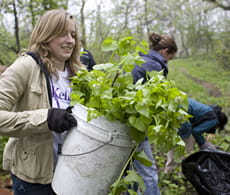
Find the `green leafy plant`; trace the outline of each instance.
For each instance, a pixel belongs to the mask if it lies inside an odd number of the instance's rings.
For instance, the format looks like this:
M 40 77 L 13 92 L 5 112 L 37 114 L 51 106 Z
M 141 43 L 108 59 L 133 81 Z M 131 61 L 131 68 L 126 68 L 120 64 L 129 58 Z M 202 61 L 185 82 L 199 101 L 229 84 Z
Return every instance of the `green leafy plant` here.
M 166 151 L 172 148 L 179 140 L 177 133 L 177 129 L 183 122 L 187 120 L 189 116 L 184 110 L 187 106 L 187 95 L 176 88 L 174 82 L 166 79 L 161 73 L 155 71 L 148 73 L 148 81 L 143 84 L 141 79 L 134 85 L 131 71 L 133 70 L 134 64 L 141 65 L 143 61 L 138 53 L 147 51 L 147 43 L 143 42 L 138 45 L 136 41 L 131 37 L 127 37 L 116 41 L 111 38 L 105 39 L 102 45 L 102 50 L 108 52 L 112 52 L 109 62 L 107 63 L 94 66 L 94 70 L 89 72 L 84 69 L 79 70 L 72 79 L 72 86 L 73 90 L 71 95 L 72 105 L 79 103 L 88 107 L 88 119 L 89 121 L 103 115 L 110 121 L 118 120 L 130 127 L 129 135 L 138 143 L 142 141 L 146 136 L 149 139 L 150 143 L 154 143 L 162 149 Z M 118 194 L 122 191 L 127 190 L 127 186 L 131 183 L 138 182 L 142 188 L 141 180 L 134 171 L 129 171 L 125 177 L 120 177 L 112 186 L 112 190 L 111 194 Z M 145 154 L 133 152 L 129 160 L 135 157 L 147 166 L 151 164 L 145 156 Z M 128 190 L 132 194 L 136 194 L 132 190 Z M 123 175 L 126 169 L 120 174 Z
M 7 142 L 9 138 L 4 136 L 0 136 L 0 162 L 2 162 L 3 156 L 3 152 L 5 145 Z M 0 170 L 2 170 L 2 163 L 0 163 Z

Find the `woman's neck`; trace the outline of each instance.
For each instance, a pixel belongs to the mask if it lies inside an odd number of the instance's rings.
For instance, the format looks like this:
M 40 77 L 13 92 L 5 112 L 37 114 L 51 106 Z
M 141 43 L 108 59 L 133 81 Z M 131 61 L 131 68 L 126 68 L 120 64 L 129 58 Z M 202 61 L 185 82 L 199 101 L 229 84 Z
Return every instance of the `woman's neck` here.
M 53 63 L 57 70 L 61 71 L 65 71 L 65 62 L 55 61 Z

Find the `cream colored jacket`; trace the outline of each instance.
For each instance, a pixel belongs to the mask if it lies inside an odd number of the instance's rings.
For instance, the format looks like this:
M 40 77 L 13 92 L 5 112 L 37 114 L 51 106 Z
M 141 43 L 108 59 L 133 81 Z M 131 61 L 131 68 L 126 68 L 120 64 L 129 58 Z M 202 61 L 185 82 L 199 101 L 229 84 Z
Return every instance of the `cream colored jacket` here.
M 36 62 L 32 57 L 26 54 L 22 54 L 0 77 L 0 135 L 10 137 L 5 147 L 3 157 L 3 169 L 8 170 L 21 179 L 28 182 L 47 184 L 51 182 L 53 175 L 53 134 L 48 128 L 47 120 L 48 108 L 50 107 L 45 76 Z

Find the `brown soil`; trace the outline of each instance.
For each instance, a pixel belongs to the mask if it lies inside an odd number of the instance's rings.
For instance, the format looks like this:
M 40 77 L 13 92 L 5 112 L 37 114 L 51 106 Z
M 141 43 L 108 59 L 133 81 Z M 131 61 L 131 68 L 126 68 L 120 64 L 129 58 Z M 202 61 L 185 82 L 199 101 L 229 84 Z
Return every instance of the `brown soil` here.
M 13 195 L 13 192 L 10 190 L 5 188 L 1 188 L 3 189 L 0 189 L 0 194 L 3 195 Z
M 12 189 L 12 185 L 10 176 L 9 174 L 5 172 L 1 172 L 0 175 L 0 195 L 13 195 Z

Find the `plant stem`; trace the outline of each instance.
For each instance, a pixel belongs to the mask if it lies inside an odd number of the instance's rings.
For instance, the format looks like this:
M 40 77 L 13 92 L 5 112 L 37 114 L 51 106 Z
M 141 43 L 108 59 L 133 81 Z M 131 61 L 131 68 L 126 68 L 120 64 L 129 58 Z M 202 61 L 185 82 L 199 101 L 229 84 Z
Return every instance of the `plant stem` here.
M 120 181 L 126 169 L 133 157 L 138 147 L 138 143 L 134 149 L 126 162 L 126 163 L 123 168 L 117 180 L 118 181 Z M 116 187 L 115 185 L 114 192 L 116 192 L 117 185 Z
M 117 79 L 120 74 L 120 71 L 117 71 L 117 72 L 112 83 L 111 87 L 113 87 Z
M 121 72 L 121 71 L 118 70 L 113 80 L 111 87 L 113 87 L 117 79 Z M 125 58 L 122 60 L 121 61 L 118 65 L 118 66 L 122 66 L 120 68 L 120 70 L 123 70 L 123 65 L 125 61 L 126 61 L 128 57 L 129 56 L 126 56 L 127 58 Z M 137 53 L 138 52 L 135 52 L 130 55 L 133 55 Z M 113 51 L 113 53 L 112 56 L 114 53 Z M 111 62 L 111 59 L 110 60 Z
M 114 55 L 115 55 L 115 51 L 113 51 L 110 57 L 109 62 L 113 61 L 112 60 Z

